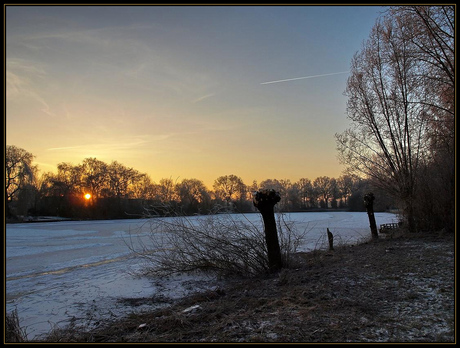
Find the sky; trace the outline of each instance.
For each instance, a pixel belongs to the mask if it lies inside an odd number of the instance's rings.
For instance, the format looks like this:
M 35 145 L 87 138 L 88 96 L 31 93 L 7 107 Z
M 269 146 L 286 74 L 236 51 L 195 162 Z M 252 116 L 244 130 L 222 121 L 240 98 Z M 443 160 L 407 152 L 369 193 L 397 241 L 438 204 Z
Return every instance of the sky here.
M 288 179 L 294 182 L 302 178 L 314 179 L 319 176 L 340 177 L 345 167 L 338 162 L 335 135 L 349 128 L 344 92 L 353 55 L 361 49 L 377 19 L 386 8 L 379 6 L 94 6 L 12 6 L 6 6 L 6 79 L 5 144 L 22 148 L 34 155 L 34 162 L 42 172 L 56 172 L 58 163 L 81 164 L 85 158 L 93 157 L 108 163 L 115 161 L 149 175 L 154 182 L 168 177 L 178 182 L 193 178 L 202 180 L 209 188 L 220 175 L 238 175 L 248 185 L 268 179 Z

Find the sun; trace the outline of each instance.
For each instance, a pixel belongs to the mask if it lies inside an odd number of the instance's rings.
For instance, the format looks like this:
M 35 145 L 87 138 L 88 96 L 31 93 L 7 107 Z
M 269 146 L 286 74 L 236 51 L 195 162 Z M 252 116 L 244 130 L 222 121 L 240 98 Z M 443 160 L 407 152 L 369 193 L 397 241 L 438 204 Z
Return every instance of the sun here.
M 84 197 L 87 201 L 88 200 L 91 198 L 91 194 L 87 193 L 84 195 Z

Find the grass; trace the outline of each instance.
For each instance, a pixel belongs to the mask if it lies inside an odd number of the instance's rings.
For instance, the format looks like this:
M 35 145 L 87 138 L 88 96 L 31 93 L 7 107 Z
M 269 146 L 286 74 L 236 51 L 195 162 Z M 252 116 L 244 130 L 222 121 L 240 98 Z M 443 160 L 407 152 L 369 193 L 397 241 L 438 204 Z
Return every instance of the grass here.
M 230 278 L 225 288 L 216 288 L 175 301 L 160 309 L 155 309 L 102 323 L 95 327 L 72 326 L 54 331 L 35 342 L 267 342 L 455 342 L 455 243 L 453 235 L 429 234 L 375 241 L 353 246 L 339 246 L 333 251 L 317 251 L 297 254 L 294 266 L 282 270 L 277 274 L 256 278 Z M 161 298 L 144 299 L 146 304 L 166 300 Z M 131 299 L 125 299 L 135 306 L 141 304 Z
M 5 316 L 5 342 L 12 342 L 17 343 L 26 341 L 26 334 L 20 326 L 19 321 L 17 310 L 15 310 Z

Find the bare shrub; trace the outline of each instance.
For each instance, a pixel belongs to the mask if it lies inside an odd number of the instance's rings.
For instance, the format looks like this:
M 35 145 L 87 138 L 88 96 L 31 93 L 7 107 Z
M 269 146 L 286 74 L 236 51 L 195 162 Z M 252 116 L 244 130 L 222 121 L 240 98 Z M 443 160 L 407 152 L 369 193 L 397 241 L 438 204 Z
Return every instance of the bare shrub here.
M 26 338 L 27 336 L 25 330 L 22 329 L 19 323 L 19 320 L 17 310 L 15 310 L 6 314 L 5 321 L 5 342 L 12 343 L 23 342 L 27 341 Z
M 297 253 L 298 249 L 305 241 L 305 237 L 310 229 L 306 229 L 300 233 L 296 227 L 295 222 L 286 218 L 286 214 L 278 213 L 276 217 L 277 223 L 277 228 L 281 252 L 284 268 L 288 268 L 295 265 L 295 261 L 293 255 Z
M 134 241 L 130 241 L 130 248 L 138 255 L 148 261 L 148 273 L 156 276 L 160 276 L 199 271 L 213 272 L 221 276 L 238 275 L 236 276 L 252 277 L 267 274 L 269 270 L 267 248 L 264 236 L 263 225 L 261 218 L 256 222 L 251 221 L 246 214 L 218 213 L 218 209 L 212 214 L 192 217 L 175 215 L 166 217 L 157 217 L 150 211 L 148 223 L 150 224 L 150 233 L 147 241 L 141 239 L 134 248 Z M 281 251 L 286 265 L 289 265 L 290 254 L 296 250 L 303 236 L 296 234 L 294 223 L 286 220 L 284 215 L 279 214 L 277 224 Z M 160 209 L 164 213 L 164 206 Z

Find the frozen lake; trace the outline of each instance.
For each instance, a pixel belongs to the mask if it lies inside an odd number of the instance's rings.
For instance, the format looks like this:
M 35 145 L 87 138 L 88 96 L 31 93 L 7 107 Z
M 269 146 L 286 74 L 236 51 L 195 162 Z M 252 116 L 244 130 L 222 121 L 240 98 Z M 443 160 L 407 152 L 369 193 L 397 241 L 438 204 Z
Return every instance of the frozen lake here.
M 172 279 L 149 279 L 137 275 L 143 266 L 143 260 L 137 259 L 128 245 L 144 240 L 148 243 L 150 228 L 148 219 L 133 220 L 73 221 L 14 224 L 6 224 L 6 311 L 17 310 L 21 326 L 25 329 L 29 339 L 48 332 L 56 326 L 63 326 L 73 318 L 78 321 L 95 321 L 110 317 L 122 315 L 134 309 L 116 300 L 122 298 L 135 298 L 152 297 L 163 298 L 166 305 L 169 300 L 179 298 L 191 292 L 213 287 L 214 282 L 212 278 L 198 280 L 191 276 L 185 276 Z M 295 223 L 296 230 L 303 233 L 305 237 L 299 251 L 309 251 L 327 246 L 326 227 L 334 234 L 334 245 L 352 244 L 370 237 L 369 221 L 366 212 L 309 212 L 285 214 L 286 219 Z M 398 216 L 390 213 L 375 213 L 377 225 L 398 221 Z M 245 214 L 249 220 L 260 225 L 263 234 L 262 222 L 259 214 Z M 138 310 L 147 309 L 141 306 Z M 135 234 L 136 238 L 130 239 Z

